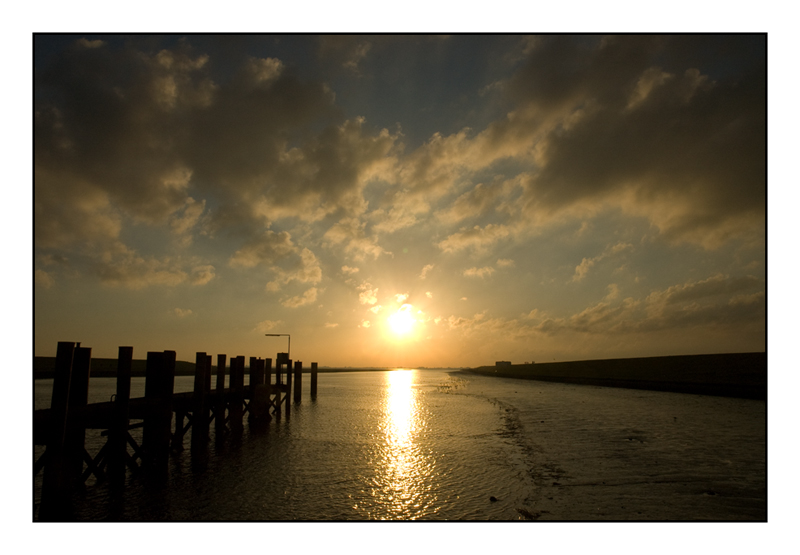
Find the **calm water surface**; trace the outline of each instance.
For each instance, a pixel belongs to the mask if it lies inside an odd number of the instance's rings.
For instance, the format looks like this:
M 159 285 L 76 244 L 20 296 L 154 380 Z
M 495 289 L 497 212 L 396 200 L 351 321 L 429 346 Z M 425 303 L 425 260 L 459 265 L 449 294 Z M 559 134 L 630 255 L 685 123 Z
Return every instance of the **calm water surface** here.
M 266 431 L 250 431 L 246 423 L 242 437 L 215 442 L 213 436 L 204 454 L 190 454 L 188 433 L 183 451 L 172 454 L 167 484 L 153 484 L 141 478 L 131 479 L 122 496 L 113 496 L 105 485 L 90 483 L 77 500 L 78 520 L 418 520 L 595 520 L 760 520 L 765 518 L 765 402 L 492 378 L 435 370 L 398 370 L 394 371 L 320 374 L 318 400 L 309 401 L 306 379 L 303 403 L 292 406 L 291 417 L 272 422 Z M 108 400 L 115 390 L 115 379 L 93 378 L 90 387 L 90 402 Z M 52 380 L 39 380 L 35 389 L 35 408 L 48 407 Z M 87 449 L 96 454 L 106 438 L 87 432 Z M 192 390 L 193 377 L 176 377 L 176 392 Z M 133 378 L 132 397 L 144 395 L 144 379 Z M 41 473 L 34 481 L 34 510 L 40 494 Z

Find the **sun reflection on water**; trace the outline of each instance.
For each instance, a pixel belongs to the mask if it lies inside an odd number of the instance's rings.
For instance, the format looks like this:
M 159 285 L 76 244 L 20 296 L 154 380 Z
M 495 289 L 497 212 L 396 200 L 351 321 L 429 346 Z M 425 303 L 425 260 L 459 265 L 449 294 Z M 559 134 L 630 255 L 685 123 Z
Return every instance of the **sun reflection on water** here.
M 399 370 L 387 373 L 387 389 L 382 405 L 382 419 L 381 426 L 383 434 L 379 460 L 377 480 L 379 488 L 374 492 L 378 497 L 379 514 L 372 515 L 377 518 L 407 518 L 412 519 L 419 515 L 423 504 L 422 497 L 426 490 L 425 483 L 430 471 L 418 443 L 418 436 L 424 424 L 420 414 L 417 393 L 413 387 L 415 374 L 414 370 Z

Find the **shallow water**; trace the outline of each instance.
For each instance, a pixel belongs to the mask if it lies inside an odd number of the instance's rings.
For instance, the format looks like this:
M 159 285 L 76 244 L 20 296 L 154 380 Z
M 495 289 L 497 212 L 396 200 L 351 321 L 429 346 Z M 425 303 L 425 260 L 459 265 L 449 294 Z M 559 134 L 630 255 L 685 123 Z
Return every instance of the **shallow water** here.
M 320 373 L 318 400 L 309 401 L 306 379 L 303 403 L 292 406 L 291 417 L 272 422 L 267 431 L 250 431 L 246 423 L 242 439 L 211 440 L 205 455 L 190 454 L 188 433 L 183 451 L 172 454 L 167 485 L 153 484 L 141 478 L 131 479 L 121 497 L 115 497 L 104 484 L 89 484 L 76 502 L 79 520 L 443 520 L 762 520 L 766 519 L 765 402 L 757 401 L 505 379 L 433 370 L 401 370 L 390 372 Z M 114 379 L 94 378 L 90 390 L 90 401 L 107 401 L 115 387 Z M 36 407 L 49 405 L 48 381 L 36 381 Z M 105 439 L 87 432 L 88 450 L 96 454 Z M 177 377 L 176 391 L 192 390 L 192 377 Z M 143 394 L 143 379 L 133 378 L 132 397 Z M 38 502 L 39 475 L 34 481 L 34 503 Z

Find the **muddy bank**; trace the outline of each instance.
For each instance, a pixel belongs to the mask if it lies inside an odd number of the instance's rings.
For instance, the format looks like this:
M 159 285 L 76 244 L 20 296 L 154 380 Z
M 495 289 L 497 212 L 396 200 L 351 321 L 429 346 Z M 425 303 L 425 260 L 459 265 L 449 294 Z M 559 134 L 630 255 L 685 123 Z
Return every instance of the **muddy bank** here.
M 498 366 L 486 366 L 463 370 L 464 372 L 490 376 L 577 384 L 698 394 L 753 399 L 767 399 L 767 368 L 766 353 L 736 353 L 731 354 L 697 355 L 578 361 Z

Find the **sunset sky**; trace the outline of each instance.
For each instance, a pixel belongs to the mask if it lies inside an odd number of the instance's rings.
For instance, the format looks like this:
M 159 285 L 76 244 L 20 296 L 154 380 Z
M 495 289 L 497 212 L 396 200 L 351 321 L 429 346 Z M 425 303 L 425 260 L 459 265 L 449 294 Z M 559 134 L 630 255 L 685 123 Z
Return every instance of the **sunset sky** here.
M 478 366 L 505 359 L 514 362 L 755 351 L 766 349 L 766 37 L 762 35 L 621 36 L 425 35 L 165 36 L 37 35 L 34 39 L 33 196 L 34 354 L 54 357 L 57 341 L 79 341 L 98 357 L 114 357 L 120 345 L 133 345 L 135 359 L 149 351 L 176 350 L 179 360 L 194 361 L 194 352 L 268 357 L 286 349 L 285 338 L 265 338 L 264 333 L 291 333 L 292 358 L 328 366 Z

